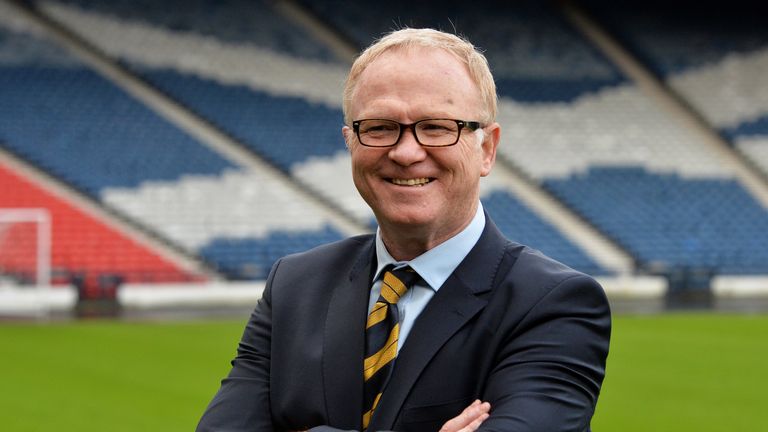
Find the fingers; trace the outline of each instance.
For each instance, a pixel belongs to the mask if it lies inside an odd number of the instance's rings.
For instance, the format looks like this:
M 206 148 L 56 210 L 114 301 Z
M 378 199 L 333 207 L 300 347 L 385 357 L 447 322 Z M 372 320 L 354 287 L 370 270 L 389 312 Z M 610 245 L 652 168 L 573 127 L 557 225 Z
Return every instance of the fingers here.
M 490 405 L 488 402 L 481 402 L 480 400 L 476 400 L 465 409 L 462 413 L 445 423 L 439 432 L 472 432 L 479 428 L 483 421 L 484 421 L 489 417 Z

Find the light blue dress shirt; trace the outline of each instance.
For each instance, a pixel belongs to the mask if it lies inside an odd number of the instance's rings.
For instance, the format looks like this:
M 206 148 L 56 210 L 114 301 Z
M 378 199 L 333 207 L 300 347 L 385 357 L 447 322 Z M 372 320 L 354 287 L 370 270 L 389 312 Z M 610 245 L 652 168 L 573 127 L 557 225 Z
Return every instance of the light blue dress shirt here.
M 416 319 L 431 299 L 478 241 L 485 226 L 485 218 L 482 206 L 478 201 L 477 212 L 467 227 L 455 236 L 430 250 L 409 261 L 396 261 L 387 250 L 381 238 L 381 233 L 377 229 L 376 240 L 376 246 L 377 266 L 370 295 L 368 312 L 369 314 L 380 294 L 383 276 L 382 271 L 388 264 L 394 264 L 398 268 L 408 265 L 418 273 L 423 280 L 412 287 L 398 303 L 400 326 L 398 345 L 398 352 L 405 341 Z

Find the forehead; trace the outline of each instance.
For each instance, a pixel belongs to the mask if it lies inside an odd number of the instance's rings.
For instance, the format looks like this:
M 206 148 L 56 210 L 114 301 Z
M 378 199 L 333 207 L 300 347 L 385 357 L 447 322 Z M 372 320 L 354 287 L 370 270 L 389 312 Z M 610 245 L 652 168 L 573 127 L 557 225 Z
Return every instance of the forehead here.
M 480 93 L 478 87 L 471 78 L 467 66 L 454 54 L 442 49 L 422 47 L 394 48 L 382 54 L 367 66 L 360 76 L 352 97 L 351 110 L 354 116 L 365 117 L 368 113 L 382 115 L 388 114 L 387 111 L 394 111 L 391 115 L 418 116 L 429 116 L 441 113 L 459 115 L 475 115 L 480 104 Z

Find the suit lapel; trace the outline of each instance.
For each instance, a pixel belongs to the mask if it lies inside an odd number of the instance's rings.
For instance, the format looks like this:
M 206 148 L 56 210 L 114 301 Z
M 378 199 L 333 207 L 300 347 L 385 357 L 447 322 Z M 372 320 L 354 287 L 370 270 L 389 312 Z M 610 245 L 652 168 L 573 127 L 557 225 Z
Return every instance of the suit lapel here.
M 506 240 L 486 214 L 486 226 L 478 242 L 421 313 L 409 335 L 397 358 L 393 374 L 370 425 L 368 430 L 391 430 L 405 400 L 422 371 L 437 352 L 455 333 L 486 306 L 487 300 L 479 295 L 492 290 L 493 282 L 503 257 Z
M 323 381 L 328 418 L 328 423 L 342 429 L 359 429 L 362 421 L 363 369 L 365 323 L 370 290 L 373 255 L 373 242 L 369 241 L 362 250 L 347 277 L 340 278 L 338 286 L 332 287 L 333 291 L 328 308 L 324 332 Z

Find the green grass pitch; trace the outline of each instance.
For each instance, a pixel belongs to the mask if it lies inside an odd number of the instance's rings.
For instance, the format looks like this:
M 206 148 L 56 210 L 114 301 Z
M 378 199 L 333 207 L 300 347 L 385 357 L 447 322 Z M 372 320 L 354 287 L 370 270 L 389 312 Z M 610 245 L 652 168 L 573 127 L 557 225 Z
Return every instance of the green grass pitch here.
M 36 431 L 191 431 L 227 371 L 245 320 L 239 321 L 167 322 L 146 322 L 94 321 L 47 324 L 0 323 L 0 430 L 17 432 Z M 671 314 L 667 315 L 616 317 L 606 380 L 593 424 L 594 431 L 757 431 L 768 424 L 766 390 L 768 383 L 768 315 Z
M 673 432 L 696 431 L 749 431 L 768 430 L 768 392 L 768 315 L 671 314 L 645 317 L 615 317 L 606 378 L 592 425 L 594 431 L 668 431 Z

